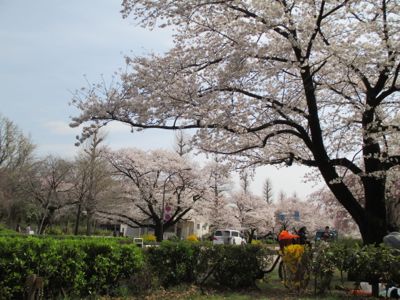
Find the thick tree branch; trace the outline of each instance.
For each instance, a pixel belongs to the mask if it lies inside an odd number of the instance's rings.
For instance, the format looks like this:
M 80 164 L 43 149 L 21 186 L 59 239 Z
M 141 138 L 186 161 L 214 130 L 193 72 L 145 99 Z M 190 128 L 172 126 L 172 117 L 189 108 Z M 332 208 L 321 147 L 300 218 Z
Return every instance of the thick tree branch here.
M 392 168 L 392 167 L 399 166 L 400 164 L 400 155 L 394 155 L 396 156 L 391 156 L 387 158 L 385 162 L 383 162 L 383 166 L 385 170 L 388 170 Z
M 249 97 L 260 100 L 264 100 L 269 102 L 273 105 L 277 106 L 281 108 L 286 108 L 303 116 L 306 118 L 308 116 L 306 112 L 296 107 L 291 107 L 271 98 L 259 95 L 249 91 L 236 87 L 227 87 L 223 88 L 218 88 L 213 90 L 217 91 L 221 91 L 236 92 Z
M 152 228 L 154 228 L 154 224 L 140 222 L 127 215 L 120 213 L 110 212 L 99 210 L 97 210 L 96 213 L 97 214 L 101 217 L 106 218 L 112 221 L 120 221 L 124 222 L 128 221 L 132 223 L 141 227 L 144 226 Z
M 313 44 L 314 41 L 317 35 L 320 30 L 321 23 L 323 19 L 323 15 L 325 3 L 325 1 L 321 1 L 321 4 L 315 26 L 314 31 L 311 36 L 308 43 L 306 52 L 305 57 L 306 58 L 308 59 L 310 56 Z
M 363 172 L 362 170 L 351 161 L 346 158 L 337 158 L 339 159 L 334 159 L 330 160 L 333 166 L 341 166 L 346 168 L 350 170 L 353 174 L 358 175 L 362 174 Z
M 371 90 L 372 88 L 372 87 L 368 79 L 361 71 L 361 70 L 354 65 L 352 64 L 349 65 L 349 66 L 356 74 L 360 78 L 364 85 L 367 90 Z

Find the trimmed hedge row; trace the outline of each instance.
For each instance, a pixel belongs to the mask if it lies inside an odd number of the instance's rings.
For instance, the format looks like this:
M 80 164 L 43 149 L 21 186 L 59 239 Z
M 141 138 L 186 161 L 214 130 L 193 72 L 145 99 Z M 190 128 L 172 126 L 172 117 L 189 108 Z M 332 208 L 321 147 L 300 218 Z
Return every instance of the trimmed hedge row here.
M 150 248 L 146 249 L 145 256 L 147 260 L 147 264 L 151 269 L 153 274 L 157 274 L 158 279 L 160 284 L 167 287 L 183 283 L 201 283 L 210 272 L 210 280 L 216 285 L 229 288 L 241 288 L 254 286 L 257 278 L 262 278 L 266 265 L 272 261 L 272 255 L 277 253 L 261 245 L 247 245 L 243 246 L 221 245 L 214 246 L 188 242 L 173 242 L 165 241 L 158 247 Z
M 60 295 L 74 297 L 85 297 L 90 295 L 103 294 L 114 295 L 121 283 L 130 283 L 132 290 L 140 289 L 140 285 L 157 288 L 154 284 L 167 287 L 184 283 L 201 283 L 212 269 L 211 282 L 224 287 L 235 288 L 254 286 L 256 279 L 262 277 L 262 271 L 271 256 L 271 251 L 261 245 L 247 245 L 243 247 L 224 245 L 215 246 L 189 242 L 174 242 L 164 241 L 160 246 L 143 249 L 138 248 L 135 244 L 126 244 L 119 239 L 102 238 L 68 239 L 58 239 L 38 237 L 13 236 L 15 237 L 0 237 L 0 295 L 0 299 L 18 299 L 23 298 L 25 281 L 28 275 L 35 274 L 43 278 L 45 282 L 44 294 L 45 298 L 55 298 Z
M 347 273 L 349 281 L 364 281 L 372 283 L 382 282 L 391 284 L 395 283 L 400 284 L 400 251 L 383 245 L 376 246 L 372 245 L 363 246 L 357 243 L 350 244 L 340 241 L 332 243 L 323 242 L 315 244 L 311 252 L 311 268 L 314 278 L 315 290 L 319 293 L 323 293 L 330 288 L 331 279 L 335 270 L 340 271 L 342 281 L 344 280 L 343 275 Z
M 54 298 L 61 294 L 76 297 L 84 297 L 95 294 L 112 294 L 119 284 L 121 279 L 129 277 L 142 267 L 144 259 L 141 250 L 133 244 L 127 244 L 123 245 L 111 239 L 97 239 L 70 240 L 41 239 L 34 237 L 25 238 L 11 237 L 0 237 L 0 299 L 23 299 L 25 281 L 28 275 L 35 274 L 44 278 L 45 282 L 45 298 Z
M 386 246 L 381 245 L 377 247 L 373 245 L 369 245 L 361 248 L 354 248 L 344 259 L 344 268 L 348 273 L 351 280 L 362 281 L 376 282 L 395 283 L 400 284 L 400 251 Z
M 0 237 L 0 299 L 23 299 L 24 284 L 28 275 L 35 274 L 45 279 L 44 298 L 56 298 L 60 295 L 78 298 L 101 294 L 116 295 L 120 288 L 128 288 L 132 292 L 142 293 L 161 286 L 168 287 L 184 283 L 195 284 L 209 284 L 232 289 L 252 287 L 258 278 L 262 278 L 267 265 L 271 264 L 273 255 L 277 253 L 263 245 L 246 245 L 242 246 L 224 245 L 214 245 L 186 241 L 180 242 L 165 241 L 156 247 L 141 249 L 125 240 L 105 238 L 63 239 L 28 237 Z M 310 269 L 315 277 L 316 289 L 323 293 L 330 284 L 330 279 L 335 269 L 345 272 L 354 271 L 359 277 L 354 280 L 361 279 L 381 280 L 387 282 L 400 280 L 400 261 L 398 252 L 384 247 L 365 247 L 351 246 L 338 243 L 327 244 L 323 243 L 315 246 L 310 253 L 312 257 Z
M 182 283 L 201 283 L 208 273 L 213 269 L 208 284 L 213 283 L 222 287 L 235 289 L 255 286 L 256 279 L 263 277 L 263 272 L 272 261 L 273 255 L 277 253 L 261 245 L 247 245 L 243 246 L 221 245 L 212 246 L 199 243 L 181 242 L 177 243 L 165 241 L 158 247 L 148 249 L 145 253 L 148 268 L 152 270 L 153 276 L 157 276 L 159 283 L 165 287 L 176 285 Z M 316 292 L 323 293 L 329 288 L 331 279 L 335 270 L 351 273 L 356 281 L 375 281 L 391 283 L 391 282 L 400 283 L 400 251 L 388 248 L 382 245 L 378 247 L 371 245 L 363 247 L 356 243 L 349 244 L 345 241 L 339 241 L 334 243 L 317 243 L 312 249 L 306 251 L 310 256 L 308 269 L 313 273 Z

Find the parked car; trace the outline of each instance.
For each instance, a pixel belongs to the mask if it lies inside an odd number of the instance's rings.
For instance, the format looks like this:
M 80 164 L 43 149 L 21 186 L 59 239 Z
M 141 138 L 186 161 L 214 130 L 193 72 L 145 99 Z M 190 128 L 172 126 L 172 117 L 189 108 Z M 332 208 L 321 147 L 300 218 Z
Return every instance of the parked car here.
M 239 245 L 246 244 L 246 241 L 242 234 L 239 230 L 229 229 L 219 229 L 214 232 L 213 237 L 213 244 L 232 244 Z
M 337 239 L 338 237 L 338 232 L 336 230 L 332 229 L 330 230 L 329 231 L 329 237 L 327 241 L 332 241 Z M 324 230 L 322 228 L 321 230 L 317 230 L 315 236 L 315 241 L 319 241 L 323 239 L 322 238 L 324 234 Z

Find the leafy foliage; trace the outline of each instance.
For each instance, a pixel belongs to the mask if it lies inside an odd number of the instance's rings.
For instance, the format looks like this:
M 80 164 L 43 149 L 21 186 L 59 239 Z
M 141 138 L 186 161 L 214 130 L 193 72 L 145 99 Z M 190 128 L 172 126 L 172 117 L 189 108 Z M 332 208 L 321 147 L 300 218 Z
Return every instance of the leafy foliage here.
M 322 242 L 317 244 L 313 250 L 313 258 L 311 267 L 314 277 L 315 291 L 320 294 L 324 293 L 330 286 L 331 281 L 334 272 L 338 266 L 343 269 L 342 261 L 347 253 L 342 252 L 343 248 L 334 248 L 329 244 L 325 242 Z
M 141 249 L 123 239 L 113 238 L 69 238 L 64 236 L 60 239 L 16 235 L 12 236 L 0 236 L 0 298 L 22 298 L 24 291 L 23 283 L 28 275 L 35 274 L 44 278 L 46 298 L 56 298 L 60 295 L 79 298 L 100 294 L 115 295 L 125 288 L 136 293 L 143 293 L 159 286 L 170 287 L 182 284 L 211 284 L 218 287 L 236 289 L 253 287 L 257 279 L 261 279 L 276 253 L 262 244 L 241 246 L 227 245 L 211 245 L 206 243 L 183 241 L 178 242 L 164 241 L 159 246 Z M 383 246 L 375 247 L 371 246 L 361 247 L 356 243 L 319 243 L 311 251 L 293 247 L 287 249 L 285 263 L 293 267 L 293 288 L 300 290 L 296 285 L 297 276 L 309 271 L 314 275 L 317 291 L 322 294 L 329 286 L 332 274 L 337 268 L 342 272 L 351 272 L 357 275 L 356 280 L 378 280 L 382 282 L 398 282 L 400 278 L 400 263 L 398 251 Z
M 339 240 L 338 242 L 328 243 L 325 242 L 317 243 L 312 250 L 312 258 L 311 269 L 313 272 L 316 292 L 323 293 L 329 288 L 333 274 L 336 269 L 340 271 L 343 283 L 343 273 L 348 272 L 348 279 L 352 281 L 382 282 L 387 283 L 400 282 L 400 251 L 382 245 L 378 246 L 374 245 L 361 246 L 359 242 L 348 240 Z
M 179 242 L 163 241 L 159 247 L 154 247 L 147 249 L 146 256 L 148 264 L 156 275 L 157 273 L 161 284 L 166 287 L 179 284 L 180 283 L 191 283 L 195 281 L 195 275 L 197 263 L 197 258 L 199 254 L 199 249 L 195 244 L 187 242 Z
M 246 288 L 255 286 L 256 280 L 262 278 L 264 274 L 263 271 L 272 258 L 271 253 L 268 249 L 258 245 L 247 245 L 239 247 L 228 245 L 219 245 L 211 249 L 211 263 L 216 265 L 214 277 L 216 283 L 221 286 L 231 288 Z
M 112 294 L 122 278 L 127 278 L 136 272 L 143 265 L 143 259 L 140 250 L 133 244 L 122 244 L 110 239 L 57 239 L 45 238 L 39 239 L 35 237 L 22 238 L 14 237 L 0 237 L 0 267 L 2 271 L 0 275 L 0 292 L 1 298 L 22 298 L 24 289 L 23 283 L 28 275 L 35 274 L 44 278 L 46 297 L 53 298 L 60 294 L 67 294 L 72 296 L 81 297 L 96 294 Z
M 220 245 L 213 246 L 200 243 L 179 242 L 179 243 L 164 241 L 158 248 L 151 248 L 146 251 L 147 263 L 152 269 L 154 274 L 157 274 L 162 285 L 167 287 L 181 283 L 199 283 L 210 274 L 210 281 L 217 285 L 226 288 L 244 288 L 254 286 L 257 278 L 261 278 L 264 270 L 272 258 L 271 253 L 268 249 L 260 245 L 248 245 L 244 246 Z
M 400 251 L 382 245 L 378 246 L 368 245 L 361 248 L 359 247 L 355 249 L 348 255 L 346 263 L 347 270 L 351 279 L 359 281 L 380 282 L 400 282 Z

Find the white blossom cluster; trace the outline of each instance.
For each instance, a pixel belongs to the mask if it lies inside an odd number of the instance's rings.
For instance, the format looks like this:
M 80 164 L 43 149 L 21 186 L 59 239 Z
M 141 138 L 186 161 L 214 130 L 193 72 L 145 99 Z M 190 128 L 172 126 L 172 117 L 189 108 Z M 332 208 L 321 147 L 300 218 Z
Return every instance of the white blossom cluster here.
M 133 17 L 144 27 L 175 26 L 174 47 L 162 55 L 127 58 L 128 72 L 121 74 L 121 83 L 109 88 L 95 85 L 77 94 L 73 101 L 82 113 L 73 119 L 72 127 L 85 124 L 80 140 L 85 139 L 98 127 L 114 120 L 131 125 L 133 130 L 152 128 L 176 129 L 185 128 L 198 129 L 193 139 L 197 146 L 204 151 L 233 155 L 232 161 L 238 165 L 249 166 L 264 164 L 302 164 L 318 168 L 322 176 L 341 203 L 355 202 L 346 206 L 360 221 L 362 214 L 341 177 L 349 173 L 363 177 L 363 187 L 385 185 L 386 172 L 400 163 L 397 142 L 400 125 L 399 121 L 400 23 L 400 4 L 398 0 L 390 1 L 344 0 L 340 1 L 312 0 L 230 0 L 222 1 L 200 0 L 123 0 L 123 17 Z

